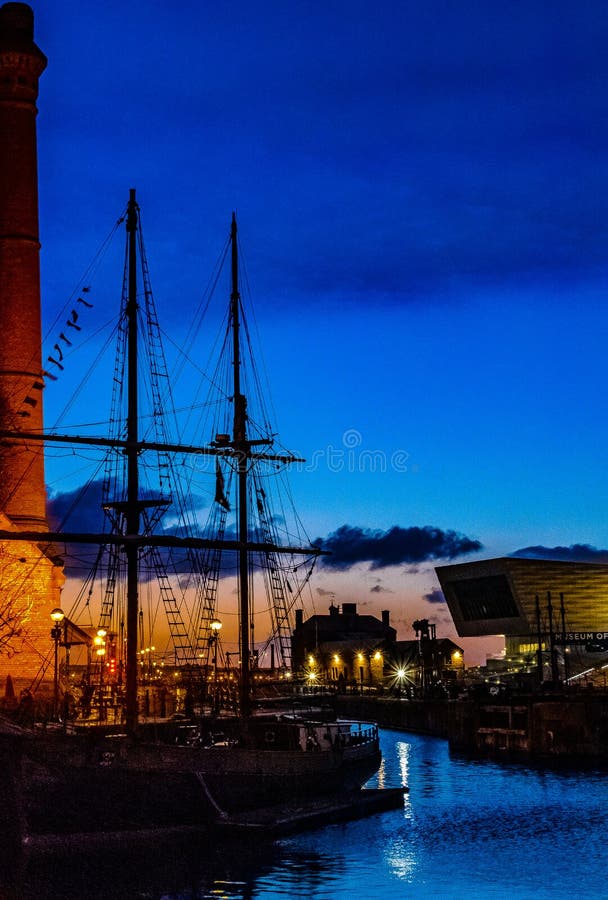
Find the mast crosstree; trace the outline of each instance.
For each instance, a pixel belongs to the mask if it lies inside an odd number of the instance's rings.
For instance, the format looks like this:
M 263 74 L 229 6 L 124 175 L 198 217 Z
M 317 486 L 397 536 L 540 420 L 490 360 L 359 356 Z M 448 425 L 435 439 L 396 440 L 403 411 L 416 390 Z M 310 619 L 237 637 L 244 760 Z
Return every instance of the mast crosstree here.
M 113 532 L 101 534 L 42 532 L 0 532 L 0 540 L 33 539 L 39 544 L 90 543 L 115 548 L 111 555 L 117 562 L 109 575 L 101 611 L 101 623 L 105 628 L 114 613 L 116 582 L 121 549 L 126 563 L 126 679 L 125 708 L 127 729 L 132 733 L 137 727 L 138 654 L 140 557 L 144 548 L 158 575 L 159 592 L 166 614 L 178 664 L 196 666 L 209 650 L 209 626 L 216 613 L 222 553 L 236 554 L 238 579 L 240 651 L 239 710 L 244 717 L 250 712 L 252 687 L 251 608 L 254 556 L 266 564 L 271 616 L 283 667 L 290 665 L 290 606 L 286 598 L 287 578 L 277 558 L 280 553 L 314 558 L 323 552 L 316 547 L 283 546 L 277 542 L 263 489 L 254 477 L 253 467 L 259 462 L 284 465 L 303 461 L 290 454 L 270 452 L 274 437 L 250 438 L 248 400 L 243 389 L 242 319 L 236 218 L 233 213 L 230 230 L 231 272 L 229 318 L 232 358 L 231 402 L 234 406 L 230 433 L 218 433 L 208 445 L 170 443 L 163 425 L 163 395 L 157 378 L 166 379 L 166 397 L 170 400 L 170 388 L 141 235 L 135 190 L 131 190 L 126 214 L 127 266 L 123 296 L 124 320 L 119 329 L 119 341 L 126 356 L 126 379 L 118 361 L 114 369 L 113 405 L 126 396 L 126 431 L 118 427 L 110 438 L 39 433 L 32 431 L 0 431 L 2 441 L 20 440 L 41 441 L 108 448 L 123 459 L 126 472 L 120 492 L 113 497 L 119 465 L 115 454 L 104 475 L 104 507 Z M 173 501 L 172 454 L 214 457 L 225 462 L 236 477 L 235 532 L 227 537 L 228 501 L 216 492 L 220 508 L 214 518 L 216 531 L 213 537 L 185 536 L 153 532 L 153 526 Z M 170 548 L 187 556 L 190 572 L 199 580 L 197 621 L 188 627 L 163 564 L 160 548 Z M 139 341 L 142 330 L 148 341 L 147 349 L 151 366 L 152 401 L 155 436 L 141 439 L 138 370 Z M 140 459 L 148 452 L 157 453 L 157 470 L 163 488 L 151 497 L 140 496 Z M 139 328 L 138 279 L 138 252 L 142 269 L 145 328 Z M 250 494 L 253 487 L 258 526 L 253 526 Z M 176 497 L 182 509 L 186 507 L 183 499 Z M 113 410 L 113 420 L 118 423 L 118 412 Z

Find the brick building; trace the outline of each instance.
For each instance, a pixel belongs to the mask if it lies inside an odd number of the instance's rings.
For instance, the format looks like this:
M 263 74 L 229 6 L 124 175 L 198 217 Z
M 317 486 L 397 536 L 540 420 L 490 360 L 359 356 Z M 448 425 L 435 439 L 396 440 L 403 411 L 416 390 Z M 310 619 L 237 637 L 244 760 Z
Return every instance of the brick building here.
M 44 373 L 42 368 L 40 298 L 36 118 L 39 79 L 48 60 L 33 41 L 33 11 L 24 3 L 5 3 L 0 9 L 0 336 L 0 431 L 42 433 Z M 17 689 L 30 685 L 44 675 L 51 649 L 51 609 L 59 604 L 64 571 L 48 543 L 2 541 L 0 545 L 0 601 L 4 626 L 0 623 L 0 695 L 9 673 Z M 7 531 L 47 532 L 43 444 L 34 440 L 6 440 L 0 441 L 0 529 Z M 1 646 L 7 630 L 15 632 L 9 645 Z
M 294 673 L 309 678 L 312 684 L 316 681 L 337 685 L 357 684 L 362 685 L 377 685 L 382 683 L 384 672 L 384 655 L 396 639 L 396 631 L 390 624 L 390 611 L 383 611 L 380 619 L 370 615 L 359 615 L 355 603 L 344 603 L 341 608 L 331 604 L 328 615 L 314 615 L 304 622 L 302 610 L 296 610 L 296 623 L 292 638 L 292 664 Z

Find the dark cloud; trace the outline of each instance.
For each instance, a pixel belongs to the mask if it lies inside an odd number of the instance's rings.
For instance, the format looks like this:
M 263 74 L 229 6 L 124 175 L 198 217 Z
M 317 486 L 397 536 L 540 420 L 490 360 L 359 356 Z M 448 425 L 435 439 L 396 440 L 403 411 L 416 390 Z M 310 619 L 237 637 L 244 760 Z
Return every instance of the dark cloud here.
M 514 557 L 563 561 L 570 561 L 608 563 L 608 549 L 598 549 L 587 544 L 574 544 L 567 547 L 563 546 L 547 547 L 540 545 L 527 547 L 517 550 L 510 555 Z
M 198 246 L 215 245 L 215 234 L 189 235 L 183 223 L 198 221 L 203 198 L 210 222 L 229 196 L 242 196 L 246 214 L 269 236 L 280 235 L 281 253 L 271 246 L 267 260 L 260 258 L 260 293 L 303 289 L 308 299 L 325 290 L 368 303 L 370 291 L 393 299 L 443 293 L 455 282 L 517 282 L 522 277 L 580 279 L 597 271 L 606 258 L 603 202 L 608 184 L 604 153 L 608 132 L 605 104 L 608 28 L 606 4 L 596 0 L 580 5 L 555 0 L 548 16 L 546 0 L 529 0 L 521 4 L 440 4 L 406 4 L 395 0 L 374 4 L 324 4 L 265 4 L 265 16 L 257 15 L 256 4 L 239 3 L 239 28 L 235 32 L 233 4 L 189 4 L 189 14 L 173 15 L 171 5 L 132 0 L 127 20 L 122 4 L 96 4 L 94 29 L 76 6 L 65 23 L 51 4 L 39 4 L 37 38 L 52 62 L 42 81 L 41 141 L 46 149 L 42 161 L 48 217 L 60 218 L 71 238 L 47 236 L 54 265 L 72 266 L 74 236 L 70 214 L 86 185 L 103 204 L 117 195 L 120 172 L 138 170 L 143 184 L 154 184 L 157 208 L 164 210 L 185 271 L 199 263 Z M 192 177 L 202 162 L 219 177 L 197 183 Z M 169 283 L 170 272 L 155 267 L 155 279 Z M 135 51 L 135 63 L 123 53 L 125 41 Z M 178 212 L 171 198 L 177 193 L 185 199 Z M 71 37 L 69 55 L 64 52 L 66 27 Z M 155 177 L 160 163 L 168 177 Z
M 96 480 L 70 491 L 51 495 L 47 503 L 47 513 L 50 529 L 54 531 L 101 534 L 104 529 L 104 514 L 102 508 L 102 480 Z M 92 570 L 99 553 L 99 547 L 91 544 L 71 544 L 65 546 L 64 560 L 65 564 L 65 574 L 69 577 L 85 575 Z
M 104 524 L 104 516 L 102 508 L 102 480 L 96 480 L 70 491 L 56 494 L 50 497 L 47 506 L 47 514 L 52 529 L 77 532 L 85 532 L 98 533 L 102 531 Z
M 424 599 L 428 602 L 432 604 L 445 604 L 445 598 L 440 588 L 434 588 L 424 595 Z
M 466 554 L 476 552 L 482 549 L 482 543 L 451 530 L 446 531 L 430 526 L 404 528 L 395 526 L 384 532 L 355 526 L 344 525 L 325 538 L 317 538 L 314 543 L 331 553 L 330 557 L 322 557 L 322 564 L 326 567 L 337 569 L 347 569 L 361 562 L 370 563 L 371 569 L 378 569 L 402 564 L 406 564 L 438 559 L 451 559 Z
M 50 526 L 52 531 L 88 534 L 107 534 L 113 530 L 102 508 L 103 482 L 100 478 L 73 490 L 52 495 L 46 505 Z M 158 559 L 168 574 L 195 576 L 205 565 L 205 551 L 199 550 L 188 551 L 180 548 L 159 548 L 154 560 L 145 548 L 140 555 L 140 579 L 152 582 L 158 575 Z M 98 544 L 66 544 L 64 554 L 65 572 L 68 577 L 86 576 L 93 568 L 99 555 Z M 162 529 L 163 519 L 153 530 L 155 534 L 179 537 L 206 537 L 205 529 L 174 523 Z M 237 572 L 238 556 L 234 551 L 223 551 L 221 559 L 219 578 L 230 578 Z M 191 494 L 189 498 L 195 510 L 203 509 L 206 503 L 201 497 Z M 225 540 L 236 540 L 236 527 L 231 523 L 225 530 Z M 159 498 L 159 493 L 154 491 L 141 492 L 142 499 L 154 500 Z M 253 553 L 253 566 L 265 567 L 265 558 Z M 280 526 L 285 522 L 282 516 L 272 516 L 271 523 Z M 259 535 L 252 529 L 249 537 L 255 541 L 259 541 Z M 333 592 L 319 589 L 319 595 L 334 596 Z M 172 507 L 168 507 L 167 515 L 171 522 Z M 106 550 L 102 562 L 106 566 L 108 555 Z
M 103 481 L 99 479 L 70 491 L 50 495 L 47 505 L 47 514 L 51 530 L 55 531 L 86 534 L 101 534 L 110 532 L 109 521 L 102 508 Z M 94 544 L 67 544 L 65 552 L 65 571 L 67 576 L 81 576 L 91 571 L 99 555 L 99 547 Z M 193 567 L 189 554 L 185 551 L 172 548 L 167 550 L 160 549 L 161 559 L 169 572 L 180 573 L 191 572 Z M 153 579 L 156 572 L 147 560 L 146 555 L 142 554 L 140 566 L 140 576 L 144 579 Z M 184 536 L 185 532 L 183 526 L 175 525 L 163 530 L 166 534 Z M 148 492 L 141 495 L 146 499 L 157 499 L 160 495 L 156 492 Z
M 370 588 L 370 592 L 379 594 L 382 593 L 387 593 L 391 594 L 395 592 L 393 590 L 384 587 L 377 583 L 374 587 Z

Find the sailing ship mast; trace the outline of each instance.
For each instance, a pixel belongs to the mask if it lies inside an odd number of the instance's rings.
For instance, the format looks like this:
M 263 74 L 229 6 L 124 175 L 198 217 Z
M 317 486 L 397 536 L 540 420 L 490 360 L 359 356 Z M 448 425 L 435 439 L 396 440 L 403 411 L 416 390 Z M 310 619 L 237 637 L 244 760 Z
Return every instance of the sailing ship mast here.
M 234 410 L 233 433 L 233 447 L 237 455 L 238 489 L 238 515 L 237 538 L 239 542 L 248 541 L 247 474 L 250 446 L 247 441 L 246 422 L 247 424 L 246 397 L 241 393 L 240 326 L 240 296 L 238 282 L 238 257 L 236 217 L 233 212 L 231 227 L 231 312 L 233 335 L 233 396 Z M 249 599 L 248 548 L 242 546 L 238 555 L 240 618 L 240 703 L 241 715 L 245 716 L 249 713 L 250 699 Z
M 207 447 L 140 440 L 139 431 L 137 262 L 139 215 L 135 189 L 131 189 L 126 214 L 127 249 L 127 299 L 125 312 L 127 323 L 127 398 L 126 439 L 69 435 L 1 429 L 0 439 L 42 441 L 113 448 L 124 453 L 126 461 L 126 500 L 110 504 L 124 512 L 124 533 L 109 534 L 13 531 L 0 530 L 0 541 L 29 540 L 39 545 L 63 543 L 119 545 L 124 548 L 127 564 L 127 597 L 125 699 L 126 728 L 131 735 L 136 731 L 138 722 L 138 654 L 137 650 L 139 605 L 138 575 L 139 549 L 144 546 L 190 549 L 217 549 L 238 554 L 240 633 L 240 672 L 239 703 L 241 717 L 251 712 L 250 590 L 250 553 L 281 553 L 311 556 L 326 555 L 317 547 L 279 546 L 271 541 L 251 540 L 248 503 L 248 477 L 251 466 L 258 461 L 287 464 L 305 461 L 292 455 L 257 452 L 254 447 L 273 445 L 271 438 L 250 440 L 247 433 L 247 399 L 241 388 L 242 361 L 240 341 L 241 319 L 236 218 L 233 213 L 230 233 L 231 261 L 230 323 L 232 330 L 233 362 L 233 395 L 234 411 L 232 436 L 218 435 Z M 139 499 L 139 458 L 142 453 L 156 450 L 205 456 L 230 457 L 235 460 L 238 485 L 237 540 L 141 534 L 141 511 L 153 502 Z
M 272 441 L 265 439 L 252 441 L 247 438 L 247 398 L 241 392 L 240 317 L 240 302 L 238 260 L 237 227 L 236 217 L 233 212 L 230 232 L 231 252 L 231 322 L 233 335 L 233 394 L 234 412 L 232 448 L 237 459 L 238 498 L 237 541 L 241 544 L 238 555 L 240 631 L 240 694 L 239 701 L 241 716 L 249 715 L 251 703 L 251 676 L 249 626 L 249 556 L 248 471 L 251 461 L 251 450 L 254 445 L 269 445 Z
M 126 531 L 128 535 L 139 535 L 140 523 L 138 456 L 139 451 L 138 430 L 138 377 L 137 290 L 137 227 L 138 209 L 135 197 L 135 189 L 130 189 L 126 226 L 128 238 L 128 297 L 126 309 L 127 325 L 128 380 L 127 389 L 127 484 Z M 138 585 L 138 547 L 131 543 L 125 547 L 127 566 L 127 631 L 125 709 L 127 730 L 132 733 L 136 729 L 138 714 L 137 688 L 138 684 L 137 661 L 137 630 L 139 606 Z

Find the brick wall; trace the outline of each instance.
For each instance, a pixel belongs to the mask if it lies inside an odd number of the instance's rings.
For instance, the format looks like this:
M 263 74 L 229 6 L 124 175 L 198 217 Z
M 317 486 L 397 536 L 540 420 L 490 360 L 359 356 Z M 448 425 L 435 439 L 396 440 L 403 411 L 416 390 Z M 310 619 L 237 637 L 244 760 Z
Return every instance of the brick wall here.
M 64 582 L 63 567 L 36 544 L 23 541 L 5 541 L 0 543 L 0 611 L 6 620 L 11 615 L 15 615 L 19 633 L 7 645 L 0 649 L 0 700 L 4 695 L 7 675 L 11 675 L 17 697 L 22 688 L 36 686 L 37 681 L 41 679 L 43 683 L 36 689 L 42 693 L 48 693 L 53 677 L 53 643 L 50 636 L 52 624 L 50 613 L 54 607 L 60 606 L 61 589 Z M 10 528 L 8 521 L 0 512 L 0 528 Z M 0 641 L 8 626 L 0 621 Z

